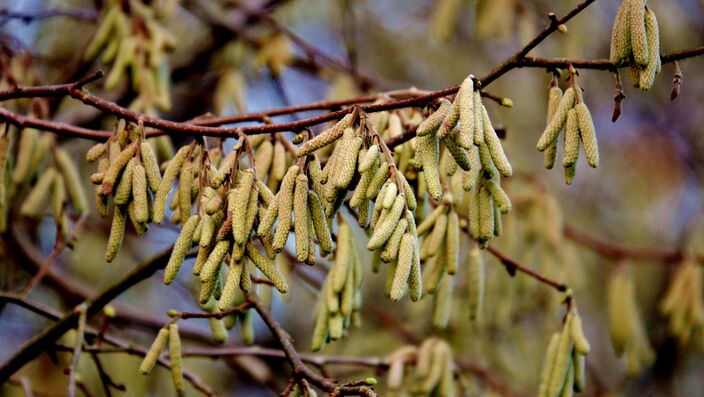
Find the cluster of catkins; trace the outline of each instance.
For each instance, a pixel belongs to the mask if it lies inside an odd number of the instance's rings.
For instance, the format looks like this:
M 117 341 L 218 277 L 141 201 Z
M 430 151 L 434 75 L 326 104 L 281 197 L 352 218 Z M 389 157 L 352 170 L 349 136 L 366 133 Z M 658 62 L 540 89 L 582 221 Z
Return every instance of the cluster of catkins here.
M 170 368 L 175 389 L 180 396 L 184 390 L 183 373 L 181 349 L 181 343 L 178 326 L 175 322 L 170 322 L 166 327 L 160 329 L 157 335 L 140 365 L 139 372 L 144 375 L 149 375 L 156 365 L 162 351 L 168 346 L 168 354 L 170 361 Z
M 105 82 L 106 88 L 113 89 L 127 76 L 131 76 L 132 87 L 140 94 L 130 106 L 139 109 L 148 109 L 154 105 L 164 110 L 170 109 L 171 105 L 169 89 L 170 72 L 165 53 L 175 47 L 176 39 L 162 24 L 159 20 L 158 10 L 155 11 L 156 3 L 152 6 L 145 5 L 142 1 L 134 0 L 127 1 L 111 0 L 97 30 L 84 55 L 85 59 L 93 59 L 103 50 L 102 62 L 113 64 Z M 137 30 L 136 26 L 144 26 L 144 31 Z
M 582 91 L 575 79 L 577 74 L 571 73 L 572 85 L 563 93 L 554 80 L 550 86 L 547 119 L 547 125 L 539 139 L 537 146 L 537 150 L 545 152 L 545 166 L 549 169 L 554 166 L 557 150 L 557 143 L 560 132 L 564 129 L 565 133 L 563 142 L 564 146 L 563 161 L 565 181 L 568 185 L 572 183 L 576 172 L 576 167 L 580 149 L 580 142 L 584 149 L 584 153 L 589 166 L 596 168 L 599 163 L 599 156 L 594 124 L 589 110 L 583 99 Z
M 642 367 L 649 365 L 655 360 L 655 353 L 650 344 L 644 323 L 637 306 L 635 283 L 629 265 L 621 264 L 615 270 L 609 279 L 607 289 L 607 305 L 609 320 L 609 333 L 616 357 L 625 356 L 627 363 L 627 372 L 632 375 L 639 373 Z
M 678 267 L 666 293 L 660 304 L 660 311 L 669 317 L 668 332 L 675 337 L 684 345 L 693 340 L 698 348 L 704 349 L 704 302 L 702 280 L 702 266 L 691 257 L 687 257 Z
M 655 14 L 646 4 L 647 0 L 623 0 L 618 10 L 612 31 L 610 53 L 610 60 L 613 65 L 618 66 L 629 61 L 631 68 L 631 79 L 634 85 L 646 91 L 652 88 L 656 76 L 661 70 L 661 64 L 659 44 L 659 32 L 657 20 Z
M 121 246 L 128 218 L 139 236 L 144 235 L 148 229 L 148 225 L 156 215 L 155 211 L 156 207 L 151 193 L 156 191 L 162 181 L 156 157 L 150 144 L 143 139 L 143 128 L 138 128 L 121 120 L 116 123 L 114 133 L 107 142 L 95 144 L 86 154 L 86 160 L 90 162 L 98 161 L 97 172 L 90 177 L 96 188 L 96 201 L 98 213 L 102 217 L 108 217 L 108 198 L 113 196 L 114 206 L 112 224 L 105 257 L 107 262 L 112 262 Z
M 547 397 L 570 396 L 575 392 L 583 392 L 585 385 L 585 356 L 589 353 L 590 347 L 588 342 L 583 333 L 581 318 L 573 306 L 566 316 L 561 332 L 555 332 L 552 336 L 546 353 L 541 375 L 541 380 L 538 397 Z
M 404 346 L 387 356 L 383 362 L 389 366 L 387 378 L 388 396 L 399 396 L 406 395 L 405 392 L 410 391 L 414 396 L 453 397 L 456 393 L 454 380 L 455 372 L 455 364 L 451 347 L 446 341 L 436 338 L 428 338 L 419 347 L 410 345 Z M 406 373 L 406 366 L 415 366 L 412 370 Z
M 360 315 L 362 295 L 361 287 L 363 271 L 356 244 L 349 226 L 344 219 L 340 216 L 335 256 L 335 263 L 330 270 L 320 293 L 319 304 L 312 341 L 312 351 L 318 351 L 324 347 L 326 343 L 342 338 L 350 325 L 357 326 L 361 325 Z
M 428 193 L 435 200 L 441 200 L 443 192 L 439 173 L 440 155 L 439 143 L 442 142 L 450 156 L 445 156 L 443 163 L 447 174 L 452 176 L 458 167 L 463 170 L 463 188 L 469 192 L 469 224 L 470 236 L 485 247 L 490 239 L 501 234 L 501 214 L 510 211 L 510 202 L 500 185 L 500 176 L 509 177 L 512 173 L 512 168 L 504 152 L 499 138 L 492 125 L 485 107 L 481 101 L 481 94 L 474 86 L 473 76 L 469 75 L 463 82 L 453 102 L 442 100 L 439 108 L 417 127 L 416 157 L 417 164 L 422 169 Z

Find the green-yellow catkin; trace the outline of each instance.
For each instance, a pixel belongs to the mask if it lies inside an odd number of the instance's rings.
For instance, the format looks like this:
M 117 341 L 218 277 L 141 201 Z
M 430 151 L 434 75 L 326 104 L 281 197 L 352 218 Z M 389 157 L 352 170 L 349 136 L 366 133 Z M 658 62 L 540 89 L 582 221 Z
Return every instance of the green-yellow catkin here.
M 384 160 L 375 171 L 366 193 L 366 199 L 373 199 L 377 197 L 381 189 L 388 178 L 388 163 Z M 372 170 L 368 171 L 371 172 Z
M 362 139 L 357 136 L 353 136 L 352 138 L 341 141 L 336 150 L 340 150 L 338 165 L 332 175 L 332 182 L 334 187 L 338 189 L 343 190 L 347 188 L 354 177 L 357 166 L 357 161 L 359 150 L 363 143 Z M 352 129 L 347 129 L 346 134 L 353 134 Z
M 66 151 L 60 148 L 55 151 L 57 165 L 63 177 L 70 202 L 75 210 L 80 213 L 84 212 L 87 206 L 87 200 L 83 189 L 81 180 L 78 169 Z
M 576 173 L 576 164 L 572 165 L 564 168 L 564 179 L 566 184 L 570 186 L 573 181 Z
M 649 58 L 648 44 L 645 25 L 645 0 L 627 0 L 629 4 L 628 17 L 633 58 L 636 64 L 644 67 L 648 64 Z
M 354 294 L 355 290 L 354 285 L 354 266 L 350 265 L 347 271 L 347 276 L 345 280 L 345 284 L 341 292 L 340 305 L 339 311 L 343 316 L 348 317 L 352 314 L 354 301 Z
M 571 336 L 574 342 L 575 348 L 576 351 L 581 354 L 584 355 L 588 354 L 590 350 L 590 345 L 584 334 L 581 317 L 576 313 L 572 314 L 573 318 L 571 324 Z
M 102 194 L 107 196 L 112 193 L 115 182 L 122 171 L 134 156 L 135 152 L 135 145 L 131 144 L 121 151 L 119 155 L 112 161 L 110 163 L 109 167 L 105 173 L 102 183 Z
M 200 219 L 199 214 L 194 214 L 185 222 L 177 239 L 166 267 L 163 280 L 166 285 L 171 284 L 176 278 L 186 254 L 193 242 L 193 235 Z
M 35 144 L 39 137 L 39 131 L 32 128 L 26 128 L 21 131 L 16 157 L 16 160 L 12 177 L 12 181 L 16 184 L 19 184 L 29 177 L 28 172 L 29 171 L 32 154 L 35 149 Z
M 447 135 L 451 133 L 458 122 L 460 117 L 459 112 L 459 105 L 456 97 L 444 118 L 440 126 L 436 132 L 438 139 L 444 139 Z
M 548 388 L 548 395 L 555 396 L 559 394 L 565 382 L 571 361 L 571 356 L 573 347 L 573 343 L 570 330 L 572 317 L 567 315 L 566 321 L 560 334 L 560 338 L 556 353 L 555 354 L 554 363 Z
M 502 146 L 500 140 L 493 127 L 486 110 L 482 105 L 482 113 L 484 129 L 484 140 L 488 149 L 494 164 L 504 178 L 512 175 L 512 168 L 506 156 Z
M 398 259 L 390 291 L 390 297 L 393 301 L 397 301 L 401 299 L 405 293 L 407 284 L 409 284 L 409 277 L 412 273 L 414 264 L 413 257 L 415 254 L 415 239 L 410 233 L 405 233 L 401 239 L 398 252 Z
M 433 135 L 428 135 L 424 137 L 417 138 L 416 143 L 416 154 L 422 167 L 427 190 L 428 192 L 434 200 L 440 200 L 442 197 L 442 187 L 440 182 L 438 164 L 439 166 L 439 150 L 437 138 Z
M 233 224 L 232 229 L 234 239 L 237 244 L 242 244 L 247 241 L 250 230 L 246 230 L 246 220 L 250 194 L 255 177 L 255 171 L 251 167 L 242 173 L 237 182 L 237 186 L 228 193 L 228 212 L 232 219 Z
M 277 195 L 272 203 L 268 207 L 264 213 L 263 217 L 260 220 L 259 225 L 257 231 L 257 235 L 260 237 L 270 236 L 272 229 L 277 218 L 279 213 L 278 207 L 279 195 Z
M 659 38 L 659 30 L 656 15 L 651 9 L 647 9 L 645 15 L 645 24 L 647 39 L 649 54 L 649 61 L 645 69 L 641 71 L 639 83 L 641 90 L 646 91 L 652 88 L 656 75 L 660 72 L 661 64 Z
M 406 205 L 410 211 L 415 211 L 417 207 L 417 201 L 413 189 L 410 185 L 405 177 L 398 171 L 395 178 L 400 178 L 403 184 L 403 194 L 406 201 Z
M 199 277 L 202 283 L 213 282 L 217 276 L 223 259 L 229 250 L 231 244 L 229 240 L 221 240 L 216 244 L 200 272 Z
M 152 192 L 156 192 L 161 180 L 161 176 L 157 159 L 150 143 L 145 141 L 140 144 L 141 160 L 144 167 L 149 188 Z
M 629 15 L 630 11 L 629 6 L 630 0 L 623 0 L 620 5 L 614 22 L 611 38 L 610 47 L 610 62 L 614 65 L 619 65 L 628 59 L 632 51 L 631 48 L 630 19 Z
M 239 287 L 244 268 L 244 263 L 241 261 L 235 261 L 233 255 L 231 257 L 228 274 L 225 282 L 220 299 L 218 303 L 220 310 L 223 311 L 228 310 L 234 306 L 240 287 Z
M 255 153 L 256 174 L 257 180 L 264 180 L 269 173 L 271 165 L 273 161 L 273 157 L 274 145 L 270 140 L 266 140 L 260 144 Z
M 568 112 L 568 116 L 566 121 L 564 141 L 564 145 L 563 166 L 568 167 L 575 165 L 578 159 L 579 153 L 579 146 L 580 140 L 579 127 L 576 110 L 573 108 Z
M 225 327 L 222 320 L 210 317 L 212 318 L 208 319 L 213 339 L 214 342 L 218 344 L 223 344 L 227 341 L 228 337 L 227 329 Z
M 440 100 L 440 105 L 436 111 L 431 114 L 424 120 L 418 126 L 416 130 L 416 136 L 420 137 L 425 136 L 429 134 L 435 134 L 445 118 L 452 105 L 451 102 L 444 98 Z
M 329 313 L 327 309 L 324 300 L 323 304 L 319 305 L 316 317 L 316 321 L 313 333 L 311 346 L 311 350 L 315 352 L 320 351 L 324 346 L 327 342 L 329 332 L 328 331 L 328 325 Z M 326 284 L 323 289 L 324 290 L 329 287 Z M 322 296 L 326 296 L 326 294 L 323 290 Z
M 45 201 L 45 198 L 49 196 L 49 192 L 58 173 L 55 168 L 51 167 L 42 173 L 32 189 L 24 201 L 20 209 L 20 213 L 22 216 L 33 217 L 39 215 L 43 208 L 42 206 Z
M 255 265 L 273 284 L 278 291 L 283 294 L 287 292 L 288 288 L 286 280 L 276 268 L 275 263 L 259 253 L 251 244 L 247 243 L 246 250 L 247 255 Z
M 562 90 L 556 85 L 550 87 L 548 101 L 548 108 L 547 113 L 546 124 L 548 124 L 557 110 L 560 100 L 562 96 Z M 548 146 L 544 153 L 544 164 L 547 169 L 552 169 L 554 165 L 556 159 L 557 151 L 557 142 L 555 141 Z
M 452 275 L 456 273 L 458 265 L 460 250 L 459 242 L 460 234 L 459 219 L 458 215 L 455 211 L 451 211 L 448 215 L 447 230 L 445 237 L 445 248 L 447 252 L 447 265 L 446 265 L 448 274 Z
M 444 277 L 438 290 L 434 296 L 433 307 L 433 326 L 438 329 L 446 329 L 448 324 L 452 305 L 452 284 L 453 278 L 449 277 Z
M 461 135 L 465 135 L 473 139 L 474 127 L 474 100 L 473 96 L 474 90 L 474 83 L 472 79 L 473 76 L 470 75 L 462 82 L 455 101 L 457 101 L 459 106 L 459 131 Z
M 328 321 L 329 335 L 331 340 L 335 341 L 341 339 L 344 333 L 344 317 L 339 313 L 331 316 Z
M 132 184 L 133 180 L 132 175 L 134 167 L 137 163 L 136 157 L 132 157 L 134 158 L 130 159 L 124 170 L 120 179 L 117 183 L 117 186 L 114 193 L 114 200 L 116 205 L 123 205 L 127 204 L 130 200 L 132 193 Z
M 120 206 L 115 206 L 112 221 L 110 234 L 108 240 L 105 258 L 106 262 L 112 262 L 121 247 L 124 236 L 125 226 L 127 214 L 127 209 Z
M 161 352 L 165 348 L 167 343 L 169 340 L 169 335 L 170 333 L 168 328 L 161 328 L 149 349 L 142 362 L 140 366 L 139 371 L 142 375 L 149 375 L 155 366 Z
M 489 191 L 494 201 L 494 203 L 504 214 L 510 212 L 512 206 L 509 198 L 505 191 L 501 187 L 497 181 L 492 179 L 485 182 L 485 186 Z
M 566 123 L 569 110 L 573 108 L 575 103 L 575 93 L 574 88 L 570 87 L 565 90 L 565 91 L 553 116 L 543 132 L 537 144 L 537 148 L 540 152 L 546 150 L 557 138 L 560 132 Z
M 358 169 L 360 173 L 365 173 L 375 164 L 376 164 L 380 157 L 380 151 L 378 145 L 373 145 L 369 147 L 362 157 L 361 161 L 359 165 Z
M 241 327 L 240 332 L 243 345 L 253 345 L 255 341 L 254 315 L 254 309 L 247 309 L 241 317 Z
M 381 261 L 387 263 L 391 262 L 397 258 L 400 245 L 401 239 L 406 232 L 408 228 L 408 221 L 405 219 L 401 219 L 395 229 L 391 236 L 385 245 L 381 253 L 380 257 Z
M 28 179 L 36 175 L 41 165 L 48 157 L 49 152 L 52 148 L 56 147 L 55 142 L 55 137 L 51 134 L 45 133 L 40 135 L 38 140 L 33 147 L 28 169 L 26 175 Z
M 494 207 L 493 198 L 486 187 L 482 187 L 479 192 L 479 242 L 487 242 L 494 234 Z
M 298 165 L 293 165 L 287 172 L 282 181 L 279 191 L 277 195 L 278 199 L 278 215 L 279 223 L 274 235 L 273 248 L 278 253 L 282 251 L 288 239 L 291 223 L 291 217 L 293 209 L 293 199 L 296 179 L 299 169 Z
M 317 256 L 316 257 L 315 240 L 315 228 L 312 218 L 309 214 L 308 219 L 308 226 L 307 224 L 308 232 L 308 255 L 305 262 L 309 265 L 315 265 Z
M 434 225 L 431 233 L 428 237 L 428 244 L 427 246 L 428 254 L 424 255 L 422 250 L 421 253 L 421 260 L 434 255 L 439 252 L 442 243 L 446 234 L 448 221 L 448 216 L 443 213 L 437 219 Z
M 52 186 L 52 208 L 55 220 L 59 223 L 63 214 L 64 205 L 66 201 L 66 187 L 63 176 L 57 173 L 54 179 Z
M 555 359 L 560 342 L 560 333 L 556 332 L 551 337 L 551 338 L 543 360 L 543 366 L 541 372 L 539 391 L 538 396 L 541 397 L 548 396 L 548 390 L 552 372 L 554 367 Z
M 483 106 L 482 104 L 480 90 L 475 90 L 472 94 L 472 109 L 473 113 L 472 140 L 474 145 L 478 146 L 484 143 L 484 131 L 482 111 Z
M 431 231 L 433 226 L 438 218 L 446 212 L 446 206 L 440 205 L 433 210 L 421 223 L 421 224 L 417 226 L 417 235 L 422 236 Z
M 93 162 L 99 159 L 107 150 L 108 145 L 105 143 L 97 143 L 88 150 L 85 157 L 86 161 Z
M 384 191 L 383 195 L 382 208 L 386 209 L 390 209 L 394 202 L 398 194 L 398 190 L 397 186 L 395 182 L 390 180 L 387 184 L 386 190 Z M 381 193 L 380 195 L 379 197 L 381 197 Z
M 572 354 L 572 362 L 574 377 L 573 390 L 576 392 L 580 392 L 584 391 L 586 383 L 585 368 L 585 361 L 586 359 L 584 354 L 581 354 L 575 349 Z
M 296 155 L 299 158 L 307 155 L 315 151 L 332 143 L 341 137 L 347 128 L 351 126 L 354 120 L 354 113 L 348 113 L 337 123 L 312 139 L 308 141 L 298 148 Z
M 468 271 L 467 269 L 468 279 L 469 298 L 468 300 L 469 316 L 471 320 L 475 320 L 480 312 L 483 300 L 485 278 L 484 273 L 484 263 L 482 253 L 477 243 L 472 243 L 470 249 L 468 260 Z
M 314 227 L 315 235 L 317 238 L 320 246 L 321 254 L 324 256 L 332 252 L 333 244 L 329 228 L 327 223 L 322 205 L 318 196 L 312 191 L 308 191 L 308 209 Z
M 412 260 L 412 265 L 408 280 L 408 292 L 410 299 L 414 302 L 419 301 L 422 297 L 423 293 L 423 289 L 421 269 L 419 255 L 416 242 L 414 245 L 414 250 Z
M 575 106 L 576 116 L 581 141 L 584 147 L 585 156 L 588 163 L 591 167 L 596 168 L 599 164 L 599 153 L 595 130 L 592 118 L 589 110 L 585 103 L 581 102 Z
M 7 206 L 6 175 L 7 160 L 10 149 L 10 137 L 9 128 L 7 125 L 4 132 L 0 136 L 0 233 L 4 232 L 7 227 Z
M 278 181 L 282 180 L 285 175 L 287 171 L 287 158 L 286 149 L 284 145 L 278 140 L 274 143 L 272 163 L 270 172 L 270 176 L 274 181 Z M 270 183 L 272 182 L 270 179 Z
M 145 169 L 141 163 L 137 163 L 132 170 L 132 195 L 135 206 L 135 220 L 139 223 L 147 223 L 149 216 L 148 189 L 148 186 Z
M 250 191 L 248 202 L 247 210 L 245 218 L 245 239 L 249 239 L 249 237 L 252 232 L 254 226 L 254 222 L 257 216 L 259 205 L 258 197 L 259 197 L 257 184 L 254 184 L 253 188 Z
M 169 161 L 162 178 L 157 189 L 154 202 L 154 208 L 153 221 L 159 225 L 163 220 L 166 208 L 166 202 L 170 191 L 183 164 L 191 150 L 191 146 L 182 146 L 176 153 L 173 158 Z
M 183 390 L 183 374 L 181 350 L 181 344 L 178 326 L 175 322 L 169 325 L 169 357 L 171 364 L 171 370 L 172 378 L 176 391 L 180 394 Z
M 397 225 L 405 205 L 405 200 L 403 195 L 397 196 L 393 205 L 388 214 L 381 223 L 377 225 L 368 243 L 367 248 L 370 250 L 375 250 L 380 248 L 387 242 Z
M 443 143 L 454 160 L 454 163 L 459 166 L 462 170 L 467 171 L 471 169 L 471 162 L 468 153 L 456 142 L 457 134 L 455 133 L 447 136 L 443 139 Z M 450 170 L 445 174 L 450 175 L 454 174 L 454 172 L 450 167 Z M 451 165 L 454 165 L 453 162 L 449 161 Z
M 296 257 L 298 262 L 305 262 L 308 256 L 308 219 L 309 215 L 308 206 L 308 177 L 302 173 L 297 175 L 295 182 L 293 210 L 294 214 L 294 225 L 295 245 Z
M 470 236 L 474 239 L 479 239 L 480 221 L 479 204 L 480 206 L 479 198 L 480 188 L 478 184 L 477 184 L 470 193 L 468 199 L 468 214 L 469 232 Z
M 192 202 L 192 195 L 191 193 L 194 186 L 198 186 L 194 182 L 194 166 L 192 161 L 186 161 L 181 168 L 179 175 L 178 194 L 178 206 L 181 216 L 182 223 L 186 221 L 191 214 Z

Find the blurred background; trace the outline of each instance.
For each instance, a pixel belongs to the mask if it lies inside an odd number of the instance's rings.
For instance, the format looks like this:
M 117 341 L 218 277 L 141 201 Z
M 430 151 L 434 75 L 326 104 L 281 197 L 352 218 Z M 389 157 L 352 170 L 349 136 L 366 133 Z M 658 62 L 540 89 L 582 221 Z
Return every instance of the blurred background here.
M 565 185 L 560 164 L 548 171 L 535 144 L 545 125 L 550 72 L 536 68 L 514 69 L 487 87 L 487 92 L 513 100 L 511 109 L 485 99 L 492 122 L 507 132 L 503 143 L 516 175 L 503 181 L 515 208 L 505 218 L 505 232 L 491 243 L 514 260 L 571 286 L 593 351 L 588 355 L 586 396 L 694 396 L 704 391 L 704 319 L 692 322 L 690 338 L 674 332 L 660 305 L 683 261 L 704 254 L 702 212 L 704 97 L 704 57 L 681 60 L 682 86 L 678 99 L 670 101 L 674 66 L 666 64 L 650 92 L 630 86 L 627 70 L 622 70 L 625 96 L 622 116 L 612 124 L 614 77 L 609 71 L 579 70 L 579 82 L 595 123 L 602 163 L 594 170 L 581 161 L 573 185 Z M 175 39 L 164 60 L 170 83 L 170 104 L 135 102 L 141 93 L 124 83 L 109 91 L 94 83 L 91 92 L 135 109 L 179 122 L 207 113 L 226 115 L 412 87 L 429 91 L 460 83 L 470 72 L 481 78 L 532 39 L 548 23 L 547 12 L 562 16 L 579 1 L 501 0 L 314 1 L 310 0 L 167 0 L 157 20 Z M 437 330 L 432 327 L 433 298 L 395 303 L 384 297 L 385 274 L 365 273 L 361 328 L 352 328 L 346 338 L 325 347 L 323 356 L 384 357 L 404 345 L 435 336 L 446 339 L 462 364 L 458 380 L 465 395 L 537 395 L 541 366 L 550 335 L 561 328 L 563 295 L 521 274 L 511 277 L 495 258 L 487 254 L 486 292 L 480 319 L 471 322 L 467 312 L 467 278 L 461 267 L 454 279 L 452 311 L 447 329 Z M 97 0 L 0 0 L 0 43 L 5 61 L 22 64 L 22 84 L 65 83 L 98 67 L 111 68 L 83 55 L 109 2 Z M 115 262 L 106 265 L 103 254 L 110 223 L 91 212 L 73 250 L 62 253 L 44 283 L 33 290 L 29 297 L 62 313 L 133 268 L 137 262 L 173 243 L 178 232 L 175 226 L 154 226 L 144 238 L 129 234 Z M 161 325 L 167 322 L 166 309 L 198 311 L 193 296 L 196 287 L 187 273 L 171 286 L 162 285 L 161 272 L 121 295 L 114 305 L 119 315 L 109 323 L 110 331 L 128 341 L 147 347 Z M 281 359 L 242 357 L 186 358 L 184 366 L 221 395 L 274 396 L 285 387 L 289 368 Z M 567 33 L 554 33 L 529 55 L 545 57 L 608 59 L 611 29 L 620 1 L 598 0 L 567 24 Z M 50 217 L 36 225 L 10 213 L 10 230 L 0 237 L 2 290 L 18 291 L 54 247 L 54 225 Z M 290 293 L 272 296 L 272 311 L 292 335 L 300 352 L 309 352 L 319 285 L 326 272 L 325 264 L 301 270 L 289 264 Z M 704 44 L 704 0 L 652 1 L 647 4 L 658 16 L 662 54 Z M 113 353 L 102 360 L 115 382 L 126 386 L 126 392 L 113 391 L 113 395 L 171 395 L 170 372 L 159 367 L 150 378 L 138 375 L 139 357 Z M 51 322 L 14 305 L 4 305 L 0 317 L 0 362 L 8 358 L 25 341 Z M 19 372 L 41 395 L 64 395 L 70 353 L 42 356 Z M 114 119 L 70 99 L 49 99 L 49 119 L 109 130 Z M 625 313 L 632 322 L 632 341 L 618 358 L 610 340 L 610 320 Z M 384 395 L 384 372 L 357 366 L 328 366 L 329 374 L 343 381 L 377 375 L 381 382 L 377 390 Z M 209 328 L 206 320 L 189 320 L 183 327 L 187 346 L 209 346 Z M 105 395 L 93 361 L 84 358 L 80 365 L 81 382 L 95 395 Z M 702 285 L 700 265 L 689 296 L 677 305 L 701 311 Z M 50 9 L 81 11 L 76 15 L 24 20 L 16 15 Z M 60 141 L 80 160 L 92 143 L 68 138 Z M 266 328 L 256 318 L 256 344 L 278 347 Z M 616 277 L 632 286 L 632 295 L 613 296 L 609 290 Z M 365 267 L 370 261 L 363 232 L 355 227 L 355 235 Z M 21 388 L 13 383 L 0 386 L 1 395 L 23 396 Z M 92 165 L 80 167 L 89 192 Z M 237 326 L 231 331 L 228 346 L 241 344 Z M 62 338 L 63 345 L 71 345 L 71 332 Z M 295 116 L 279 116 L 273 121 L 286 121 Z M 307 117 L 321 112 L 308 112 L 294 117 Z M 186 140 L 173 138 L 176 148 Z M 559 85 L 568 86 L 564 72 Z M 199 395 L 189 386 L 187 395 Z

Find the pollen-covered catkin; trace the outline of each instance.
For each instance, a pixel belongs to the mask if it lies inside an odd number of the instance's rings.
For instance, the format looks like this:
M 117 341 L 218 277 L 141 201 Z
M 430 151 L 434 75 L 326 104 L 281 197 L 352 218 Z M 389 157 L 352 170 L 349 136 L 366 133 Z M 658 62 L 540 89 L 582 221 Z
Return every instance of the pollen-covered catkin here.
M 565 125 L 569 110 L 573 108 L 575 103 L 575 92 L 573 88 L 569 86 L 565 91 L 555 113 L 542 134 L 537 144 L 537 148 L 540 152 L 546 150 L 558 137 L 559 133 Z
M 473 139 L 474 122 L 474 100 L 473 96 L 474 92 L 474 83 L 470 74 L 462 83 L 458 92 L 456 100 L 459 106 L 459 131 L 461 135 L 464 135 Z
M 580 138 L 576 111 L 574 108 L 569 110 L 565 127 L 564 144 L 564 149 L 563 166 L 568 167 L 575 165 L 578 159 Z
M 7 125 L 4 132 L 0 134 L 0 233 L 4 232 L 7 227 L 7 211 L 6 211 L 8 204 L 6 186 L 6 171 L 8 156 L 10 149 L 10 139 L 9 128 Z
M 190 216 L 184 224 L 176 241 L 164 273 L 164 283 L 168 285 L 174 281 L 176 277 L 187 252 L 190 248 L 193 242 L 193 235 L 200 219 L 198 213 Z
M 471 320 L 475 320 L 477 318 L 482 305 L 484 292 L 484 263 L 481 251 L 478 244 L 472 242 L 470 249 L 468 261 L 468 268 L 469 308 L 469 316 Z
M 178 197 L 178 206 L 181 217 L 181 223 L 185 222 L 191 214 L 192 202 L 192 195 L 191 193 L 194 186 L 194 166 L 192 161 L 186 161 L 181 168 L 179 176 Z
M 20 208 L 20 213 L 22 216 L 31 217 L 38 216 L 42 210 L 42 205 L 49 194 L 50 189 L 53 185 L 53 182 L 58 173 L 55 168 L 51 167 L 42 173 Z
M 58 148 L 55 152 L 57 165 L 63 177 L 70 202 L 75 210 L 80 213 L 84 212 L 87 206 L 87 201 L 78 170 L 75 164 L 65 150 Z
M 308 210 L 308 179 L 306 175 L 302 173 L 296 177 L 295 185 L 293 210 L 294 214 L 294 227 L 295 243 L 296 257 L 298 262 L 305 262 L 308 256 L 308 217 L 310 216 Z
M 249 168 L 240 174 L 237 187 L 229 192 L 228 197 L 228 210 L 233 222 L 232 230 L 234 239 L 237 244 L 243 244 L 248 238 L 250 231 L 246 229 L 246 223 L 247 209 L 249 202 L 255 175 L 254 169 Z
M 629 4 L 628 19 L 630 28 L 631 46 L 632 46 L 633 58 L 636 64 L 643 67 L 647 65 L 649 61 L 649 54 L 645 23 L 645 0 L 626 0 Z
M 32 154 L 35 148 L 35 144 L 39 137 L 39 131 L 32 128 L 28 128 L 21 131 L 16 157 L 16 161 L 12 177 L 12 181 L 16 184 L 19 184 L 29 177 L 29 171 Z
M 161 328 L 149 349 L 142 362 L 140 366 L 139 371 L 142 375 L 149 375 L 155 366 L 161 352 L 165 348 L 167 343 L 169 340 L 169 333 L 170 333 L 168 328 Z
M 641 90 L 646 91 L 652 88 L 656 75 L 660 72 L 661 64 L 659 40 L 659 32 L 657 20 L 654 12 L 648 8 L 645 14 L 645 24 L 648 47 L 649 55 L 649 60 L 647 66 L 641 71 L 639 83 Z
M 180 394 L 183 390 L 183 374 L 181 350 L 181 344 L 178 326 L 175 322 L 169 325 L 169 357 L 171 364 L 171 370 L 172 378 L 176 391 Z
M 611 38 L 610 49 L 610 62 L 614 65 L 619 65 L 628 59 L 632 51 L 631 48 L 630 19 L 629 15 L 630 13 L 629 0 L 623 0 L 620 5 L 614 22 Z
M 259 253 L 251 244 L 247 243 L 246 250 L 247 255 L 255 265 L 273 284 L 278 291 L 283 294 L 287 292 L 288 286 L 285 279 L 276 268 L 275 263 Z
M 108 169 L 105 173 L 102 183 L 102 194 L 107 196 L 113 192 L 114 185 L 121 172 L 127 165 L 134 156 L 136 149 L 134 143 L 123 149 L 113 162 L 111 161 Z
M 551 120 L 556 111 L 561 99 L 562 95 L 562 91 L 557 85 L 550 87 L 548 101 L 548 108 L 547 113 L 546 124 L 548 124 Z M 556 140 L 547 147 L 544 153 L 544 166 L 548 169 L 552 169 L 554 165 L 556 159 L 557 151 L 557 142 Z
M 156 156 L 149 142 L 144 141 L 140 144 L 141 158 L 143 166 L 144 167 L 149 188 L 152 192 L 156 192 L 161 180 L 161 174 Z
M 278 214 L 279 224 L 274 235 L 273 246 L 276 253 L 281 252 L 287 241 L 291 224 L 291 219 L 293 208 L 293 200 L 296 178 L 299 168 L 296 164 L 289 168 L 281 183 L 280 189 L 277 195 L 278 205 Z
M 320 246 L 321 255 L 325 256 L 331 252 L 333 248 L 333 244 L 329 228 L 327 223 L 322 205 L 318 196 L 314 191 L 308 191 L 308 203 L 309 211 L 313 224 L 316 236 Z
M 406 286 L 413 267 L 413 257 L 415 249 L 414 247 L 415 243 L 414 238 L 411 234 L 405 233 L 401 239 L 399 248 L 397 265 L 390 292 L 390 297 L 393 301 L 397 301 L 401 299 L 406 290 Z
M 484 130 L 484 142 L 485 142 L 495 166 L 503 176 L 507 177 L 512 175 L 512 168 L 505 154 L 498 137 L 492 125 L 486 110 L 482 104 L 482 115 Z
M 120 206 L 115 206 L 114 209 L 110 233 L 108 240 L 105 258 L 106 262 L 112 262 L 121 247 L 124 236 L 125 226 L 127 214 L 127 209 Z
M 585 103 L 583 102 L 575 106 L 576 115 L 581 141 L 584 147 L 585 156 L 589 165 L 595 169 L 599 164 L 599 155 L 598 146 L 596 138 L 596 134 L 592 118 L 590 112 Z
M 184 162 L 191 151 L 191 146 L 186 145 L 180 148 L 171 160 L 169 161 L 162 178 L 157 189 L 154 202 L 153 221 L 158 224 L 162 222 L 165 214 L 167 197 Z
M 424 121 L 420 123 L 416 129 L 416 136 L 421 137 L 430 134 L 435 134 L 438 129 L 446 116 L 452 105 L 448 100 L 444 98 L 440 100 L 440 105 L 437 110 L 428 116 Z
M 141 163 L 137 163 L 132 170 L 132 194 L 135 210 L 135 221 L 143 224 L 147 223 L 149 217 L 148 188 L 148 184 L 146 176 L 145 169 Z
M 354 120 L 354 113 L 349 113 L 333 126 L 323 132 L 305 143 L 297 150 L 296 155 L 299 158 L 312 153 L 315 151 L 332 143 L 341 137 L 347 128 L 351 126 Z

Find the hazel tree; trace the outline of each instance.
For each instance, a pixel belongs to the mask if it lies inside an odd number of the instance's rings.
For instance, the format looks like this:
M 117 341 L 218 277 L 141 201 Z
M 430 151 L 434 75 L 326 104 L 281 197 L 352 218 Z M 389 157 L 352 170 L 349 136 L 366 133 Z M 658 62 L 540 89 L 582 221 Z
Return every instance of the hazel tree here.
M 329 396 L 592 395 L 663 392 L 671 396 L 697 389 L 704 341 L 704 296 L 702 272 L 700 188 L 702 114 L 694 110 L 704 94 L 699 77 L 704 4 L 634 0 L 551 3 L 542 1 L 335 2 L 289 1 L 73 0 L 0 9 L 0 253 L 3 270 L 0 325 L 5 347 L 0 354 L 0 387 L 4 395 L 120 395 L 246 395 Z M 693 78 L 683 91 L 683 74 L 688 68 Z

